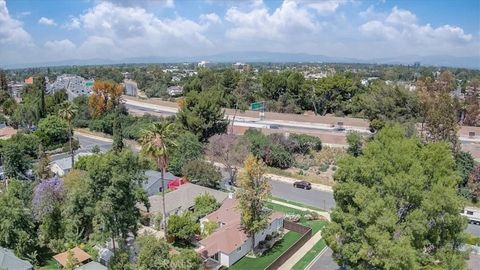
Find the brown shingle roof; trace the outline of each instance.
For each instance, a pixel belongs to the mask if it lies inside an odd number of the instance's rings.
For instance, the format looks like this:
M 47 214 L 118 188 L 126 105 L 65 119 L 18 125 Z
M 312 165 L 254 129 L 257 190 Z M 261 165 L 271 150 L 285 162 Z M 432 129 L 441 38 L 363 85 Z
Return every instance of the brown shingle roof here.
M 241 225 L 241 215 L 237 206 L 239 202 L 235 199 L 227 198 L 219 209 L 205 217 L 207 220 L 217 222 L 221 224 L 220 228 L 206 238 L 200 241 L 201 247 L 198 252 L 209 257 L 220 251 L 226 254 L 229 254 L 234 251 L 246 241 L 247 241 L 249 237 L 244 231 Z M 283 217 L 285 214 L 275 211 L 270 214 L 269 222 L 271 223 L 275 220 Z
M 76 258 L 79 263 L 82 263 L 92 258 L 91 257 L 88 253 L 77 247 L 74 248 L 70 250 L 73 252 L 73 256 Z M 64 267 L 65 267 L 67 263 L 68 251 L 61 253 L 54 256 L 53 257 L 54 259 Z

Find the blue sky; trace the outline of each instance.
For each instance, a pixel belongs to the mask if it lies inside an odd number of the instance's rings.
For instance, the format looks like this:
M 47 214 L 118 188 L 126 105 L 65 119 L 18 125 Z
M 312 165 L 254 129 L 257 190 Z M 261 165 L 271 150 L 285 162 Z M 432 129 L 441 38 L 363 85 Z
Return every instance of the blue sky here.
M 379 0 L 364 1 L 360 0 L 250 0 L 237 1 L 231 0 L 112 0 L 108 1 L 94 0 L 0 0 L 0 65 L 57 61 L 61 60 L 102 58 L 113 59 L 153 56 L 194 56 L 239 51 L 259 51 L 322 54 L 329 56 L 368 59 L 409 55 L 427 56 L 435 55 L 468 56 L 480 59 L 480 1 L 432 0 L 405 0 L 401 1 Z

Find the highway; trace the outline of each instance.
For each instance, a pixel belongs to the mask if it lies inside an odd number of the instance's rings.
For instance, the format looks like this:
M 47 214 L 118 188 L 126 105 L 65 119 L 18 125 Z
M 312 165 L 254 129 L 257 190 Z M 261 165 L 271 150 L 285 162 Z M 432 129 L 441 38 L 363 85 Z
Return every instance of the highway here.
M 293 120 L 265 119 L 261 119 L 250 111 L 243 116 L 237 114 L 234 125 L 241 128 L 260 128 L 269 133 L 274 132 L 304 133 L 317 136 L 321 138 L 325 145 L 336 146 L 346 146 L 345 136 L 347 131 L 351 130 L 360 132 L 363 134 L 371 134 L 368 128 L 362 120 L 358 119 L 345 118 L 345 124 L 340 131 L 338 125 L 330 124 L 325 120 L 314 122 L 297 121 Z M 178 113 L 178 108 L 172 103 L 165 102 L 166 105 L 154 104 L 126 98 L 125 100 L 125 106 L 129 109 L 131 113 L 141 115 L 147 113 L 159 116 L 170 116 Z M 466 130 L 459 132 L 459 139 L 465 152 L 469 151 L 476 159 L 480 159 L 480 129 L 475 127 L 464 127 Z M 226 118 L 232 120 L 233 116 L 231 110 L 227 110 Z M 299 115 L 292 115 L 284 114 L 285 118 L 291 117 L 298 120 Z M 475 136 L 470 137 L 466 131 L 475 130 Z M 309 115 L 303 118 L 312 119 Z M 341 118 L 335 118 L 335 121 L 343 119 Z M 359 123 L 352 124 L 353 120 Z

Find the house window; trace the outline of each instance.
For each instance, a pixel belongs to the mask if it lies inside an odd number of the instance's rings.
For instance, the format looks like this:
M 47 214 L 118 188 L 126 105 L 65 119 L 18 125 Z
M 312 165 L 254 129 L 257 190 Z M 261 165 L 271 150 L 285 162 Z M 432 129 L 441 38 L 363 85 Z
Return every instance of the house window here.
M 237 249 L 237 252 L 241 251 L 242 247 L 240 245 Z
M 468 211 L 467 209 L 466 214 L 469 215 L 473 215 L 473 212 L 472 211 Z
M 219 253 L 218 252 L 214 254 L 211 258 L 216 261 L 218 261 L 219 257 Z

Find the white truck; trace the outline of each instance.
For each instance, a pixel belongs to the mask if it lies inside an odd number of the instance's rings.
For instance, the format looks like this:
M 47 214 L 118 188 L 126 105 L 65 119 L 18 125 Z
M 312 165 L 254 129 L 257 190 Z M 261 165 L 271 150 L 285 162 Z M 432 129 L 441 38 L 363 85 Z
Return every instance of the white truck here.
M 460 214 L 463 216 L 467 217 L 469 221 L 469 223 L 477 224 L 480 225 L 480 208 L 470 207 L 465 207 L 461 212 Z

